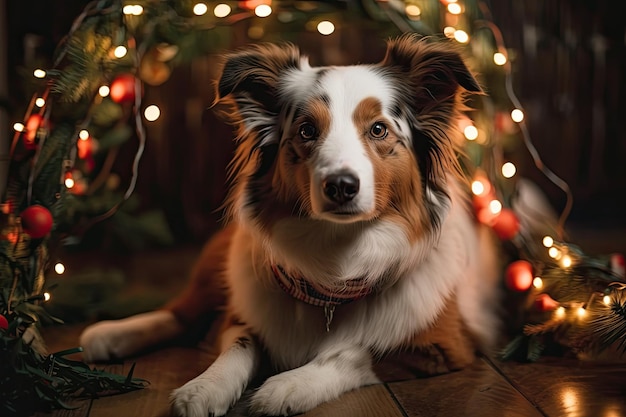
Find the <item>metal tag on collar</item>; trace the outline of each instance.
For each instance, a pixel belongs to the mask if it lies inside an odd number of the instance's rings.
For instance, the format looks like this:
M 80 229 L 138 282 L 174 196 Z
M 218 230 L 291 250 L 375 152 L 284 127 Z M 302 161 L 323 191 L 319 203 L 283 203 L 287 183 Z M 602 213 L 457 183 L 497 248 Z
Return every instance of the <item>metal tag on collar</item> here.
M 324 306 L 324 310 L 326 321 L 326 331 L 329 332 L 330 330 L 330 325 L 333 319 L 335 308 L 336 306 L 333 304 L 325 304 Z

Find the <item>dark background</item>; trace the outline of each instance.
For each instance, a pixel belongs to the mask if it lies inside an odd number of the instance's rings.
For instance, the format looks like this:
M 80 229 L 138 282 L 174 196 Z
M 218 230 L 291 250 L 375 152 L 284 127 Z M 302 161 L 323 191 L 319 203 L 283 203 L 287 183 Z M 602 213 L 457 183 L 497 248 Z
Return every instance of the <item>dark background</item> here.
M 568 183 L 574 195 L 574 208 L 567 223 L 613 228 L 626 225 L 626 43 L 625 20 L 612 1 L 551 0 L 499 1 L 489 3 L 495 22 L 501 29 L 512 60 L 515 90 L 526 111 L 526 118 L 533 141 L 547 166 Z M 180 240 L 201 241 L 219 225 L 219 206 L 224 196 L 225 169 L 233 148 L 229 129 L 208 108 L 213 98 L 212 84 L 216 57 L 207 56 L 175 68 L 170 79 L 160 87 L 146 87 L 146 101 L 168 106 L 159 121 L 148 126 L 148 144 L 142 163 L 137 192 L 145 207 L 158 207 L 164 210 L 176 237 Z M 29 0 L 6 2 L 8 21 L 9 110 L 18 118 L 28 97 L 23 86 L 24 71 L 38 61 L 45 67 L 56 46 L 87 2 L 77 0 Z M 344 27 L 330 37 L 322 38 L 303 32 L 298 41 L 314 64 L 372 62 L 382 58 L 385 40 L 357 27 Z M 566 201 L 563 193 L 548 181 L 534 168 L 527 152 L 521 147 L 512 157 L 521 175 L 538 183 L 556 209 L 560 210 Z M 245 43 L 246 26 L 233 27 L 232 47 Z M 117 163 L 121 171 L 128 170 L 133 154 L 119 156 Z

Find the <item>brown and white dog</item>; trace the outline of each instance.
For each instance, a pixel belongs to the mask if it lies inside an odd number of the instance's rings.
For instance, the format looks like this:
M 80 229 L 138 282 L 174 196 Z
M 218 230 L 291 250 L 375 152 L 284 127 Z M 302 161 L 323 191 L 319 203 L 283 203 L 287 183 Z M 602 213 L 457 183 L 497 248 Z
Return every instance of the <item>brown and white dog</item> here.
M 129 356 L 165 340 L 178 338 L 190 325 L 221 303 L 222 287 L 226 285 L 228 319 L 221 336 L 221 354 L 207 370 L 172 393 L 172 405 L 175 415 L 199 417 L 225 414 L 240 397 L 259 368 L 261 351 L 268 355 L 276 372 L 251 394 L 249 405 L 252 414 L 287 415 L 307 411 L 352 389 L 379 382 L 371 364 L 382 355 L 401 348 L 429 349 L 441 353 L 435 372 L 462 368 L 473 361 L 476 351 L 492 347 L 498 327 L 494 311 L 498 272 L 490 232 L 481 228 L 474 219 L 453 139 L 466 93 L 482 93 L 459 53 L 448 44 L 407 34 L 389 42 L 385 58 L 376 65 L 312 67 L 293 45 L 259 45 L 227 55 L 218 86 L 219 100 L 232 106 L 229 114 L 238 128 L 237 149 L 232 165 L 233 186 L 228 201 L 231 223 L 207 245 L 186 291 L 164 308 L 119 321 L 95 323 L 80 337 L 87 361 Z

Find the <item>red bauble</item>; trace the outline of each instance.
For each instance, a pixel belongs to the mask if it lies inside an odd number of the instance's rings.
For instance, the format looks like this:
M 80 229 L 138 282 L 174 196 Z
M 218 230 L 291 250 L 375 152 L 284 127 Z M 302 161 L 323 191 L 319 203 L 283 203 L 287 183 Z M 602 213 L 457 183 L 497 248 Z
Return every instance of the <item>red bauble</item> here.
M 505 275 L 505 283 L 508 288 L 514 291 L 518 291 L 520 292 L 528 290 L 531 286 L 534 278 L 533 273 L 532 266 L 528 261 L 522 260 L 514 261 L 506 268 Z
M 8 321 L 6 317 L 2 315 L 0 315 L 0 329 L 8 330 L 8 325 L 9 327 Z
M 110 96 L 113 101 L 120 104 L 125 103 L 129 103 L 134 102 L 135 98 L 135 77 L 130 74 L 122 74 L 117 77 L 111 82 L 110 89 Z
M 501 240 L 509 240 L 515 237 L 519 231 L 520 225 L 516 215 L 511 209 L 504 208 L 494 219 L 491 224 L 493 229 L 497 235 Z
M 40 205 L 31 205 L 21 212 L 21 223 L 23 231 L 29 235 L 34 239 L 42 238 L 48 234 L 52 228 L 53 222 L 52 216 L 49 210 Z
M 544 293 L 539 295 L 538 295 L 534 302 L 535 309 L 541 312 L 546 312 L 555 310 L 559 306 L 558 302 L 550 297 L 550 295 Z
M 24 144 L 25 148 L 31 150 L 36 148 L 36 140 L 37 133 L 43 121 L 43 117 L 39 114 L 32 114 L 26 122 L 25 129 L 23 134 Z

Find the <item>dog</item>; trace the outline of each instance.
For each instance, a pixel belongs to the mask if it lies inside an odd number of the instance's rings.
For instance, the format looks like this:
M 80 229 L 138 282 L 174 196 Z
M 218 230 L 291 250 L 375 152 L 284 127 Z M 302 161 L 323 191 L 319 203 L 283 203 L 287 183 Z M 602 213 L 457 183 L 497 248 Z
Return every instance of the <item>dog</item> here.
M 498 272 L 493 235 L 474 219 L 467 180 L 459 163 L 458 120 L 465 110 L 468 94 L 485 94 L 460 53 L 451 44 L 412 34 L 389 39 L 385 56 L 378 64 L 313 67 L 293 44 L 259 44 L 226 54 L 217 86 L 217 101 L 237 130 L 237 146 L 230 169 L 232 185 L 225 203 L 230 221 L 206 246 L 192 274 L 188 288 L 164 308 L 118 321 L 95 323 L 80 336 L 86 360 L 93 361 L 129 356 L 167 340 L 177 339 L 209 312 L 225 304 L 226 320 L 221 332 L 219 357 L 202 374 L 171 393 L 173 414 L 186 417 L 223 416 L 238 401 L 261 367 L 261 354 L 267 355 L 275 372 L 249 395 L 249 412 L 255 415 L 290 415 L 305 412 L 350 390 L 379 382 L 372 365 L 385 354 L 403 349 L 418 350 L 433 356 L 425 367 L 433 374 L 460 369 L 473 362 L 478 352 L 489 352 L 496 342 L 499 328 L 496 306 Z

